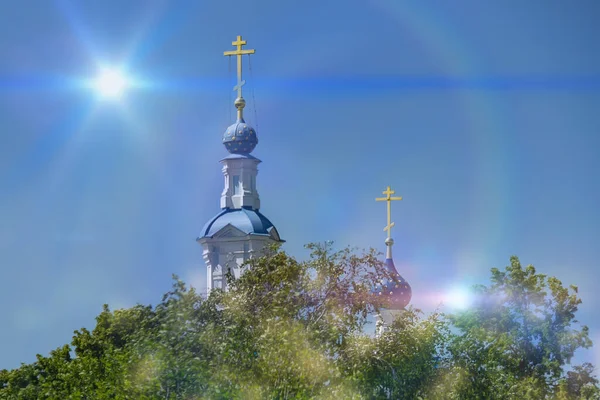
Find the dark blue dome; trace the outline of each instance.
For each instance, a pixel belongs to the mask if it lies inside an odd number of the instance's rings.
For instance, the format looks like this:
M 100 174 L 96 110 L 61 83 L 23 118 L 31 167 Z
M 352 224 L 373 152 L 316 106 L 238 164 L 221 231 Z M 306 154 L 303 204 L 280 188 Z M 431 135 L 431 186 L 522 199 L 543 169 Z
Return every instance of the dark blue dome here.
M 258 142 L 256 131 L 251 127 L 242 119 L 238 119 L 234 124 L 228 127 L 223 136 L 223 142 L 228 151 L 235 154 L 250 154 L 256 146 Z
M 225 209 L 206 223 L 202 230 L 200 237 L 211 237 L 227 225 L 231 225 L 244 233 L 249 234 L 267 235 L 272 237 L 278 241 L 282 241 L 279 237 L 277 230 L 269 220 L 258 211 L 249 209 L 241 208 L 243 209 Z
M 382 297 L 385 309 L 398 310 L 404 309 L 410 302 L 412 295 L 412 289 L 408 283 L 397 271 L 394 264 L 393 259 L 389 258 L 385 260 L 385 267 L 389 272 L 392 279 L 384 279 L 373 289 L 373 293 Z

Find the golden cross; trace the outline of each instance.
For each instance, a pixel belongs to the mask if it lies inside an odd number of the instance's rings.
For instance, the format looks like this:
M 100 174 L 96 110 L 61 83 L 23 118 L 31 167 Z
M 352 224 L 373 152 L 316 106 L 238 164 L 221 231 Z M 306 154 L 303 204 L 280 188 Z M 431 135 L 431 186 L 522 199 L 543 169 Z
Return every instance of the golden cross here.
M 225 51 L 223 56 L 237 56 L 237 76 L 238 80 L 237 84 L 234 88 L 238 93 L 238 98 L 242 98 L 242 86 L 246 83 L 242 79 L 242 55 L 247 54 L 254 54 L 256 50 L 252 49 L 246 50 L 242 50 L 242 46 L 246 45 L 246 41 L 242 40 L 242 37 L 238 35 L 236 41 L 232 42 L 232 46 L 237 46 L 237 49 L 232 51 Z
M 391 229 L 395 224 L 391 220 L 391 200 L 402 200 L 402 197 L 392 197 L 391 195 L 396 193 L 394 192 L 389 185 L 386 190 L 382 192 L 387 197 L 381 198 L 376 198 L 376 201 L 387 201 L 387 226 L 383 230 L 388 232 L 388 238 L 391 238 Z

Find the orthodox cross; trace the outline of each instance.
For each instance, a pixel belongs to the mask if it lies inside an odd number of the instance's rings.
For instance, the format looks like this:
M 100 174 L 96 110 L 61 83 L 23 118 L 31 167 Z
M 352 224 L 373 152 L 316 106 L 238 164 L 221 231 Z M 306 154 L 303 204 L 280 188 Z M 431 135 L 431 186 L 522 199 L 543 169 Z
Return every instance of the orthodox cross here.
M 382 192 L 387 197 L 381 198 L 376 198 L 376 201 L 387 201 L 387 226 L 383 230 L 388 232 L 388 238 L 391 238 L 391 229 L 395 224 L 391 220 L 391 201 L 396 200 L 402 200 L 402 197 L 392 197 L 391 195 L 396 193 L 391 189 L 389 185 L 386 190 Z
M 231 43 L 232 45 L 237 47 L 237 49 L 232 51 L 225 51 L 223 56 L 237 56 L 237 84 L 233 90 L 237 90 L 238 94 L 237 97 L 242 99 L 242 86 L 246 83 L 242 78 L 242 55 L 247 54 L 255 54 L 255 49 L 242 50 L 242 46 L 246 45 L 246 41 L 242 40 L 242 36 L 237 36 L 237 40 Z

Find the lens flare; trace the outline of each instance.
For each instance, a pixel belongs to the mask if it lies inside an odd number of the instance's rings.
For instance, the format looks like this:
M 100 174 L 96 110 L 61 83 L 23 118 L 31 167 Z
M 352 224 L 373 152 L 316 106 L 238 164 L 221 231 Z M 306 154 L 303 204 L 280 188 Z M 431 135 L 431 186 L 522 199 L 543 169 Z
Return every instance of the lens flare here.
M 129 81 L 126 75 L 125 75 L 120 71 L 116 69 L 103 69 L 93 83 L 94 90 L 103 98 L 120 98 L 129 85 Z
M 466 288 L 456 287 L 449 290 L 444 297 L 443 304 L 454 310 L 464 310 L 470 307 L 472 303 L 473 299 L 470 293 Z

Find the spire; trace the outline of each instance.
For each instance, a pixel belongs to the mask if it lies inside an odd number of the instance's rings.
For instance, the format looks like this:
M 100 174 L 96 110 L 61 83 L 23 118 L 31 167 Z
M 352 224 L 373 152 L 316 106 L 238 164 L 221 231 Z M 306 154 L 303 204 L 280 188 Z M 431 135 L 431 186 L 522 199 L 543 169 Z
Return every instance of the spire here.
M 255 49 L 242 50 L 242 46 L 246 45 L 246 41 L 242 40 L 242 36 L 238 35 L 236 41 L 232 42 L 232 45 L 237 47 L 237 49 L 232 51 L 225 51 L 223 56 L 237 56 L 237 85 L 233 89 L 235 92 L 237 89 L 237 97 L 235 100 L 234 104 L 237 109 L 237 119 L 243 122 L 243 109 L 245 106 L 245 101 L 242 95 L 242 87 L 246 82 L 242 79 L 242 55 L 247 54 L 255 54 Z
M 238 92 L 234 103 L 238 111 L 237 121 L 228 127 L 223 136 L 223 144 L 231 155 L 222 160 L 225 179 L 225 186 L 221 198 L 221 208 L 226 209 L 239 209 L 243 208 L 258 211 L 260 204 L 259 196 L 256 187 L 257 165 L 261 162 L 250 154 L 254 149 L 258 142 L 256 131 L 243 120 L 243 111 L 245 104 L 242 94 L 242 88 L 245 82 L 242 78 L 242 55 L 247 54 L 255 54 L 255 49 L 245 50 L 241 49 L 246 43 L 241 36 L 237 36 L 237 40 L 231 43 L 236 46 L 236 50 L 223 52 L 225 56 L 237 56 L 237 85 L 233 88 Z
M 389 185 L 386 190 L 381 193 L 387 196 L 383 198 L 376 198 L 376 201 L 387 201 L 387 224 L 384 229 L 388 234 L 385 243 L 387 247 L 386 254 L 386 259 L 392 259 L 392 246 L 394 242 L 391 236 L 391 228 L 396 224 L 393 222 L 391 222 L 391 201 L 402 200 L 402 197 L 392 197 L 391 195 L 396 193 L 394 192 Z
M 237 36 L 237 40 L 231 43 L 238 48 L 232 51 L 225 51 L 224 56 L 237 56 L 237 84 L 233 90 L 238 92 L 234 104 L 237 109 L 237 122 L 228 127 L 223 137 L 223 142 L 228 151 L 233 154 L 248 155 L 252 152 L 258 142 L 256 131 L 243 120 L 243 110 L 246 104 L 242 94 L 242 88 L 246 81 L 242 79 L 242 55 L 255 53 L 254 49 L 243 50 L 242 46 L 246 45 L 246 41 L 242 40 L 242 36 Z
M 405 308 L 409 303 L 412 296 L 412 289 L 408 283 L 398 272 L 394 264 L 392 256 L 392 248 L 394 241 L 391 236 L 391 229 L 395 224 L 391 220 L 391 202 L 402 200 L 402 197 L 391 197 L 395 193 L 389 185 L 383 193 L 386 196 L 382 198 L 376 198 L 376 201 L 387 201 L 387 224 L 383 230 L 388 232 L 385 240 L 386 248 L 386 259 L 383 265 L 387 272 L 387 276 L 378 282 L 380 283 L 374 287 L 373 293 L 382 297 L 384 304 L 378 314 L 378 319 L 376 332 L 379 336 L 385 328 L 391 324 L 399 312 Z

